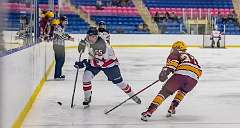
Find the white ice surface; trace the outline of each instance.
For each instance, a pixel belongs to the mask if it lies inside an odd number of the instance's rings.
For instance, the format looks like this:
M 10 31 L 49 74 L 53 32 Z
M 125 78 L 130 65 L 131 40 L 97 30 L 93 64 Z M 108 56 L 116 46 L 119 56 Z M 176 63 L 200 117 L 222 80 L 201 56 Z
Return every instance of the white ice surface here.
M 182 103 L 178 106 L 176 116 L 167 119 L 165 115 L 173 97 L 169 97 L 158 109 L 152 116 L 148 122 L 144 122 L 140 120 L 140 114 L 145 111 L 164 83 L 158 83 L 139 95 L 142 100 L 142 105 L 136 104 L 130 100 L 126 103 L 112 111 L 107 115 L 103 114 L 105 109 L 110 109 L 128 98 L 120 89 L 107 80 L 103 73 L 98 74 L 92 82 L 93 88 L 93 93 L 91 107 L 87 109 L 83 109 L 82 105 L 83 97 L 81 82 L 83 70 L 79 70 L 79 74 L 75 98 L 75 105 L 74 110 L 70 108 L 71 99 L 76 71 L 73 66 L 78 57 L 78 53 L 72 49 L 66 51 L 66 59 L 63 72 L 66 76 L 66 81 L 53 81 L 52 74 L 46 83 L 22 126 L 25 128 L 240 128 L 240 49 L 202 49 L 195 48 L 187 50 L 197 58 L 203 70 L 203 75 L 194 90 L 187 95 Z M 164 64 L 169 53 L 169 48 L 115 48 L 115 52 L 119 59 L 121 72 L 124 80 L 130 84 L 136 92 L 147 86 L 156 80 L 161 69 Z M 62 106 L 57 104 L 58 101 L 63 102 Z

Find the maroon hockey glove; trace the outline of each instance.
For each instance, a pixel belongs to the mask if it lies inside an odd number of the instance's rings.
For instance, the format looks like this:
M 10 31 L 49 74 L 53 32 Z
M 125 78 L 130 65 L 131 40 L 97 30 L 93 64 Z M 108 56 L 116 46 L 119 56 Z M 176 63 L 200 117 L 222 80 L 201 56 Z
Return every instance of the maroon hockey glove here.
M 170 69 L 166 68 L 163 68 L 159 75 L 159 80 L 162 82 L 166 81 L 168 79 L 168 75 L 171 73 Z

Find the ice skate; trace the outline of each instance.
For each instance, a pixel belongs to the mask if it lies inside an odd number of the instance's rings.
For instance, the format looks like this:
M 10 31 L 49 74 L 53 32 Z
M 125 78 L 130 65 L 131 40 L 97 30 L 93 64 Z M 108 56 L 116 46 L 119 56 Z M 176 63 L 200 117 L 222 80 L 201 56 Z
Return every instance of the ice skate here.
M 131 98 L 134 99 L 132 100 L 138 104 L 141 104 L 141 99 L 139 97 L 135 96 Z
M 144 111 L 141 115 L 141 120 L 144 121 L 148 121 L 148 120 L 151 116 L 151 115 L 147 110 L 145 113 Z
M 166 116 L 167 118 L 172 117 L 175 113 L 176 115 L 175 107 L 174 106 L 170 106 L 170 107 Z
M 57 81 L 61 81 L 65 80 L 65 75 L 62 75 L 58 77 L 54 77 L 55 80 Z
M 90 108 L 91 97 L 91 95 L 89 98 L 85 98 L 83 102 L 84 109 L 88 108 L 89 106 Z
M 217 47 L 220 48 L 220 42 L 218 40 L 217 45 Z
M 212 43 L 211 46 L 213 49 L 215 47 L 215 43 Z

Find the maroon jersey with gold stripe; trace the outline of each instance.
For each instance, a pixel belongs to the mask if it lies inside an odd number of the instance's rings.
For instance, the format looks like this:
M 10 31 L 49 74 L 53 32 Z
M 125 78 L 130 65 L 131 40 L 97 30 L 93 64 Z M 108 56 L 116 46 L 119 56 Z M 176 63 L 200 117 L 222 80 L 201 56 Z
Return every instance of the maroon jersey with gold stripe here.
M 202 71 L 200 66 L 199 66 L 198 62 L 195 57 L 188 53 L 187 52 L 177 51 L 173 50 L 175 51 L 171 52 L 167 59 L 166 65 L 165 67 L 170 69 L 172 70 L 174 74 L 179 74 L 186 75 L 197 80 L 198 80 L 201 75 L 202 75 Z

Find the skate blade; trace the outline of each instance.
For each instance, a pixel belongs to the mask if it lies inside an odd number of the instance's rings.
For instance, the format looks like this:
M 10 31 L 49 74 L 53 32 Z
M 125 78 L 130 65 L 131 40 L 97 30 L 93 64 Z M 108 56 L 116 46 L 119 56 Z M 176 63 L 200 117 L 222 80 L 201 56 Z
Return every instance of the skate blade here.
M 166 117 L 169 118 L 174 116 L 174 114 L 172 113 L 167 113 Z
M 169 113 L 165 116 L 168 118 L 172 117 L 172 114 Z
M 145 117 L 141 117 L 141 120 L 145 122 L 147 122 L 149 120 Z
M 84 105 L 83 108 L 86 109 L 90 107 L 90 105 Z

